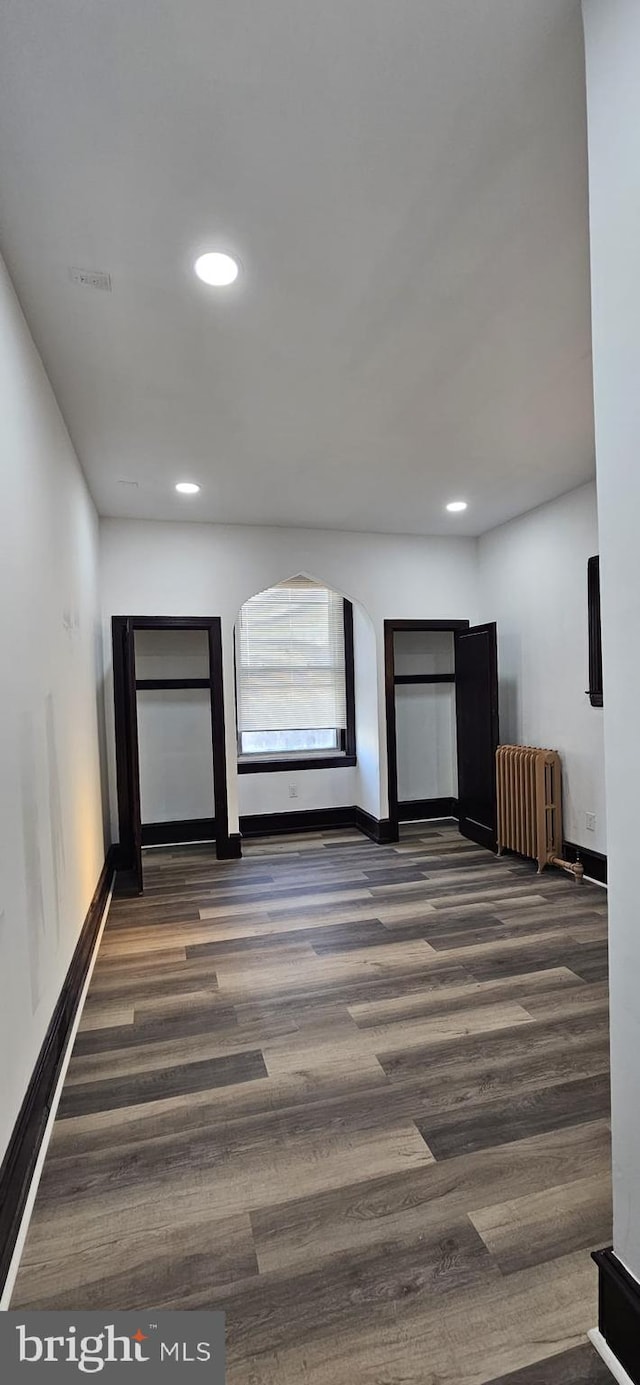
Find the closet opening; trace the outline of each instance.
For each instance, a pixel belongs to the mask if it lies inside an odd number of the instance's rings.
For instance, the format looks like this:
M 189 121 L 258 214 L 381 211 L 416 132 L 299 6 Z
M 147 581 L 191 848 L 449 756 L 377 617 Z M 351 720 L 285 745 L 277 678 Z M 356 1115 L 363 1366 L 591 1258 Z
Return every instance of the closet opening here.
M 497 641 L 495 624 L 471 627 L 468 621 L 385 620 L 385 672 L 389 813 L 392 837 L 397 840 L 400 822 L 456 816 L 463 834 L 494 850 L 496 843 L 495 751 L 498 743 Z
M 143 890 L 143 848 L 190 842 L 211 842 L 219 859 L 238 854 L 228 832 L 221 633 L 219 618 L 125 617 L 113 617 L 113 656 L 120 857 L 120 869 L 131 874 L 133 887 Z

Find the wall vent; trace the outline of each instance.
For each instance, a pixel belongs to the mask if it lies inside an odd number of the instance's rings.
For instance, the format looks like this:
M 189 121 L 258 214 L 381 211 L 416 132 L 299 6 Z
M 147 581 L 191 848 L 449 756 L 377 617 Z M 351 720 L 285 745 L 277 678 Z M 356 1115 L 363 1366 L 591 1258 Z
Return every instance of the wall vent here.
M 73 267 L 69 269 L 69 277 L 72 282 L 81 286 L 111 292 L 112 287 L 110 274 L 107 272 Z

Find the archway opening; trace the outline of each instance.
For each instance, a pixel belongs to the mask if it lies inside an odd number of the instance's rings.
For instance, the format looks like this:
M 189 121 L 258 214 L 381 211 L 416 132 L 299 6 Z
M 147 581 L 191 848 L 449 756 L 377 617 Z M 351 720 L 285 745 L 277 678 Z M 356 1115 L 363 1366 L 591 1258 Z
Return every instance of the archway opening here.
M 366 610 L 334 587 L 306 573 L 298 573 L 248 598 L 238 614 L 234 634 L 235 655 L 236 737 L 238 763 L 240 825 L 244 836 L 259 832 L 262 818 L 265 831 L 296 822 L 301 826 L 348 824 L 357 806 L 376 817 L 380 809 L 380 770 L 375 631 Z

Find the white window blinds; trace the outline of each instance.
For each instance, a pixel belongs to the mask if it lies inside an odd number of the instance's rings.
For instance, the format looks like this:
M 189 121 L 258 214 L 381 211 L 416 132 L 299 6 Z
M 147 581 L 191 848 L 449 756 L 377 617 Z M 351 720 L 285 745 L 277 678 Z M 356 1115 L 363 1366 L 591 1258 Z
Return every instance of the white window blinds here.
M 346 725 L 345 661 L 343 600 L 333 591 L 300 577 L 271 588 L 250 599 L 241 610 L 236 639 L 236 665 L 239 732 L 342 728 Z

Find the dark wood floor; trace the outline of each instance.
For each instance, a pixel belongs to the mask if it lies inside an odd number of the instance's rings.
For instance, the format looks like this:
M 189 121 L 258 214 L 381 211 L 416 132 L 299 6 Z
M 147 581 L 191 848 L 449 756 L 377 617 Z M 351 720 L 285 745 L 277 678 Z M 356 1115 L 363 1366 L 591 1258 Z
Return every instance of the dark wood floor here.
M 148 853 L 145 897 L 113 903 L 67 1077 L 11 1307 L 74 1308 L 223 1307 L 227 1312 L 229 1385 L 590 1385 L 611 1380 L 584 1337 L 596 1320 L 596 1274 L 588 1252 L 611 1239 L 606 964 L 606 895 L 510 857 L 495 859 L 443 824 L 408 827 L 396 847 L 378 847 L 352 832 L 263 841 L 248 847 L 243 862 L 215 863 L 207 847 Z

